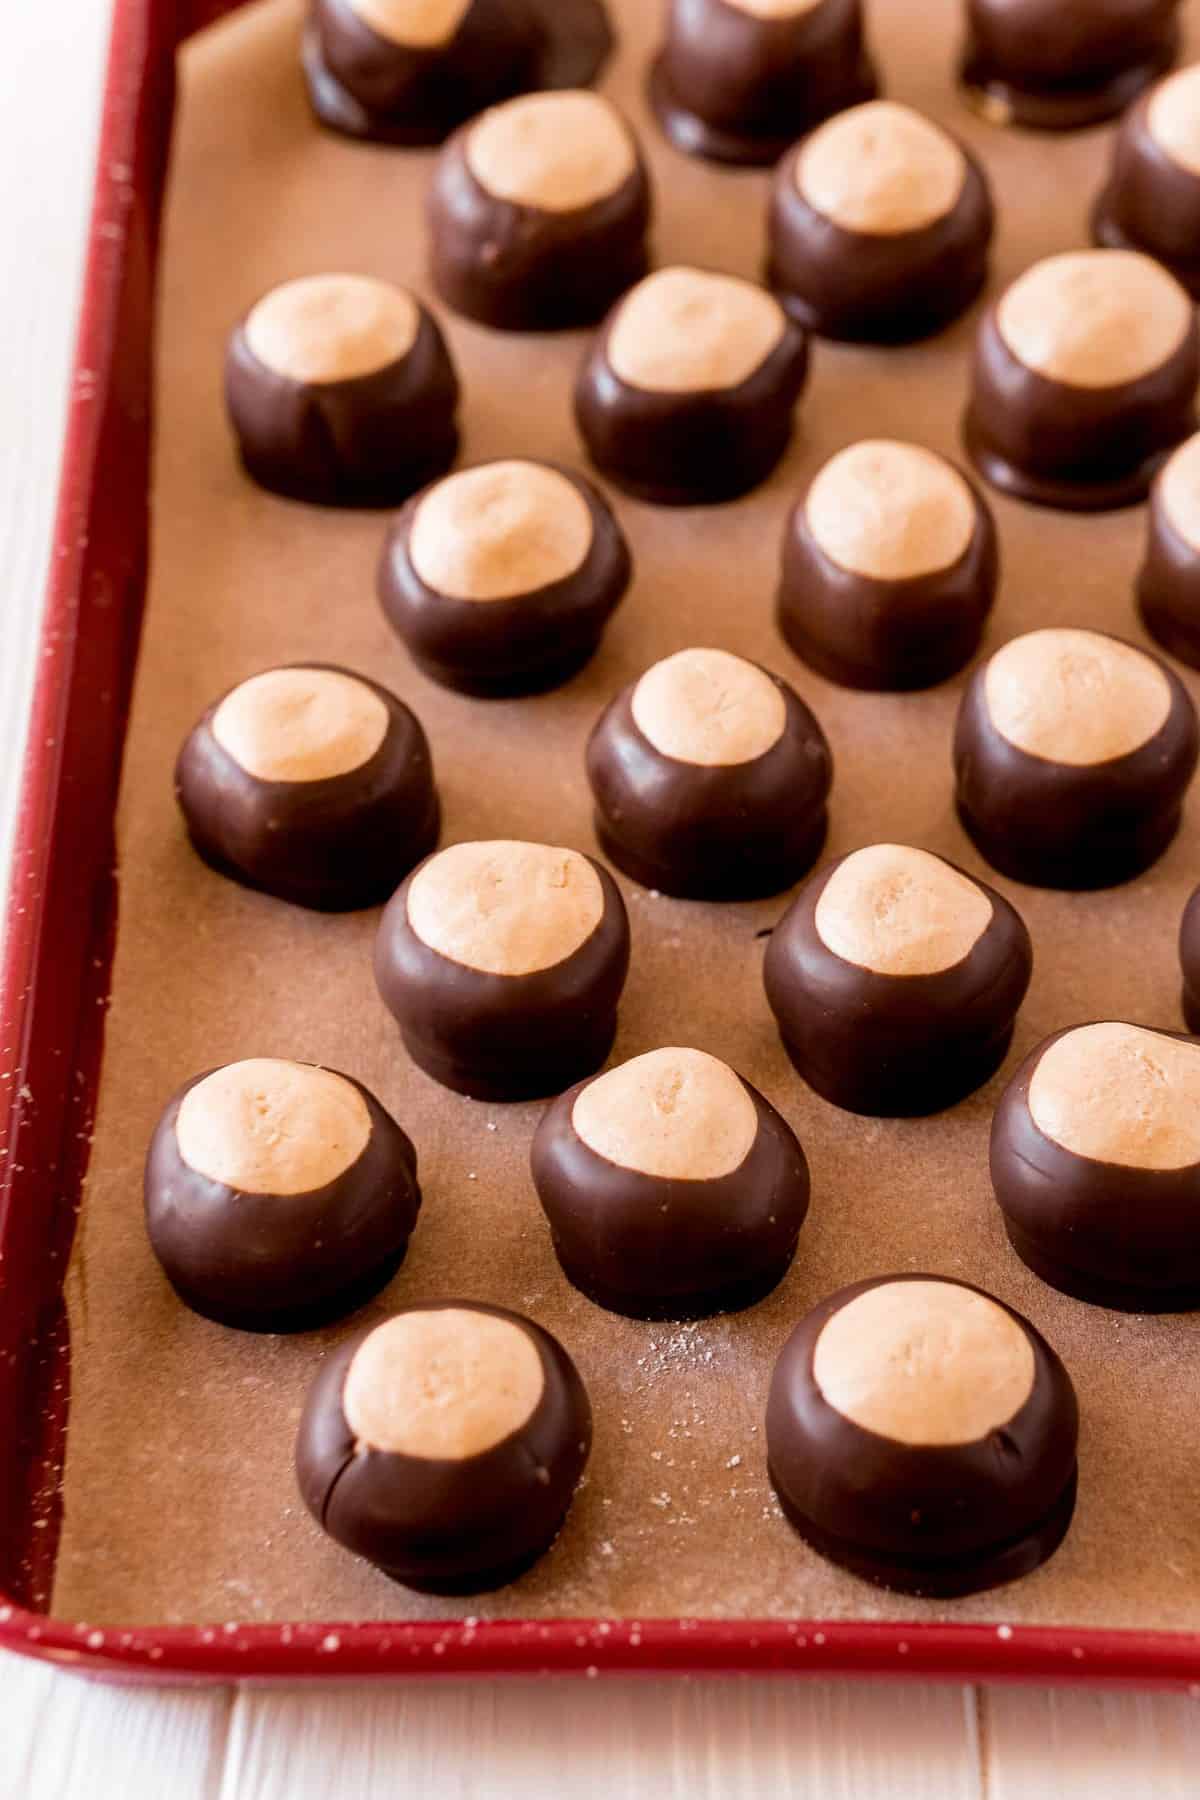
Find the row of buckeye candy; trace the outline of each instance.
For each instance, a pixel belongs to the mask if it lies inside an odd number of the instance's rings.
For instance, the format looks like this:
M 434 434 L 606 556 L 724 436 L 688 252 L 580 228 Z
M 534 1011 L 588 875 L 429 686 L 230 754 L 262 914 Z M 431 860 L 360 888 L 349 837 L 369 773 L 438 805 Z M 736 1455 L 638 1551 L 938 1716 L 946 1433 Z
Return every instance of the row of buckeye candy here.
M 432 281 L 443 299 L 456 311 L 497 329 L 542 331 L 596 325 L 624 292 L 647 274 L 652 206 L 650 181 L 635 134 L 623 114 L 601 96 L 580 92 L 519 99 L 486 112 L 452 138 L 435 165 L 427 200 Z M 828 336 L 886 342 L 911 340 L 938 330 L 961 312 L 984 283 L 995 214 L 987 179 L 977 160 L 955 139 L 910 107 L 877 100 L 845 111 L 797 144 L 775 174 L 767 216 L 767 277 L 795 322 Z
M 647 272 L 652 189 L 635 133 L 618 109 L 601 96 L 580 91 L 522 98 L 494 107 L 455 134 L 435 165 L 427 202 L 432 280 L 444 300 L 457 312 L 503 330 L 551 330 L 596 324 L 619 296 Z M 905 342 L 943 328 L 969 304 L 984 283 L 994 223 L 994 202 L 984 167 L 952 134 L 907 105 L 877 100 L 852 106 L 803 138 L 794 124 L 770 192 L 766 273 L 796 321 L 829 337 L 875 342 Z M 1164 264 L 1190 292 L 1200 292 L 1200 64 L 1162 82 L 1129 112 L 1117 141 L 1110 178 L 1093 208 L 1093 238 L 1102 245 L 1144 251 Z
M 766 1438 L 769 1472 L 786 1516 L 819 1551 L 872 1580 L 922 1594 L 971 1592 L 1029 1571 L 1058 1547 L 1075 1506 L 1077 1409 L 1072 1385 L 1054 1352 L 1020 1314 L 960 1282 L 904 1275 L 860 1282 L 829 1297 L 805 1316 L 784 1347 L 771 1382 Z M 571 1357 L 543 1327 L 499 1307 L 449 1300 L 412 1304 L 345 1341 L 320 1367 L 302 1414 L 295 1456 L 302 1495 L 317 1521 L 339 1542 L 410 1585 L 437 1593 L 473 1591 L 512 1581 L 558 1534 L 589 1455 L 591 1404 Z M 196 1311 L 245 1329 L 300 1329 L 341 1316 L 380 1289 L 402 1263 L 420 1204 L 413 1144 L 370 1094 L 348 1077 L 310 1065 L 261 1059 L 225 1066 L 187 1085 L 163 1114 L 147 1159 L 146 1204 L 151 1241 L 177 1291 Z M 548 1110 L 533 1141 L 532 1170 L 561 1263 L 573 1282 L 599 1303 L 638 1317 L 683 1317 L 750 1304 L 786 1274 L 808 1206 L 809 1177 L 803 1151 L 782 1117 L 726 1065 L 696 1050 L 664 1049 L 633 1060 L 567 1093 Z
M 386 614 L 424 674 L 471 695 L 537 692 L 566 680 L 593 654 L 632 577 L 632 561 L 624 534 L 608 503 L 586 479 L 565 469 L 524 458 L 489 463 L 437 480 L 407 503 L 389 534 L 379 569 L 379 592 Z M 779 627 L 794 651 L 828 679 L 859 688 L 902 690 L 929 686 L 955 673 L 974 655 L 993 603 L 999 571 L 995 525 L 985 500 L 951 463 L 918 445 L 869 439 L 849 446 L 823 465 L 785 523 L 777 607 Z M 1187 661 L 1200 664 L 1200 440 L 1197 434 L 1173 453 L 1156 482 L 1138 594 L 1143 620 L 1164 646 Z
M 377 578 L 384 613 L 424 674 L 468 695 L 514 695 L 543 690 L 569 679 L 592 655 L 634 572 L 627 541 L 610 506 L 592 484 L 569 470 L 520 458 L 477 466 L 435 482 L 404 505 L 386 540 Z M 916 444 L 884 439 L 854 442 L 823 464 L 785 520 L 775 613 L 782 636 L 805 663 L 836 684 L 877 691 L 908 691 L 933 686 L 958 672 L 976 652 L 994 602 L 1000 571 L 994 518 L 984 497 L 951 462 Z M 1143 560 L 1136 587 L 1140 617 L 1153 636 L 1179 659 L 1200 668 L 1200 434 L 1194 434 L 1169 456 L 1154 485 Z
M 1177 833 L 1200 742 L 1194 705 L 1178 677 L 1158 658 L 1112 637 L 1079 629 L 1047 628 L 1012 639 L 975 671 L 960 704 L 953 749 L 959 816 L 975 845 L 1000 872 L 1035 885 L 1073 889 L 1116 885 L 1148 868 Z M 385 687 L 348 671 L 324 665 L 295 665 L 252 676 L 212 705 L 187 737 L 176 767 L 176 789 L 193 843 L 212 867 L 248 885 L 315 909 L 342 910 L 384 902 L 437 843 L 442 820 L 429 745 L 416 716 Z M 601 846 L 622 871 L 646 886 L 691 899 L 744 899 L 782 892 L 808 873 L 824 842 L 834 759 L 811 710 L 782 678 L 723 650 L 691 648 L 667 657 L 615 696 L 592 731 L 585 756 Z M 444 897 L 462 910 L 481 903 L 478 874 L 463 866 L 464 895 Z M 542 878 L 512 870 L 509 886 Z
M 399 145 L 436 143 L 471 114 L 511 94 L 592 81 L 612 50 L 613 35 L 603 0 L 313 0 L 302 60 L 313 110 L 323 124 L 346 135 Z M 648 72 L 649 97 L 665 132 L 682 151 L 717 161 L 751 166 L 772 163 L 799 134 L 879 90 L 876 62 L 866 42 L 861 0 L 669 0 L 662 45 Z M 1178 0 L 1126 0 L 1118 7 L 1068 0 L 966 0 L 959 77 L 967 101 L 989 121 L 1052 130 L 1073 130 L 1114 116 L 1173 62 L 1179 50 Z
M 591 484 L 569 470 L 512 458 L 442 478 L 406 504 L 388 535 L 379 569 L 379 594 L 388 619 L 425 675 L 468 694 L 522 694 L 562 683 L 591 657 L 634 572 L 628 545 L 611 507 Z M 853 444 L 825 464 L 787 520 L 782 547 L 777 621 L 786 640 L 808 664 L 829 678 L 856 687 L 905 690 L 930 686 L 951 676 L 974 655 L 995 597 L 998 569 L 996 533 L 988 504 L 952 464 L 914 444 L 877 439 Z M 1196 485 L 1195 528 L 1200 534 L 1200 484 Z
M 331 1072 L 263 1059 L 228 1066 L 189 1083 L 167 1107 L 152 1143 L 146 1170 L 147 1223 L 154 1250 L 181 1297 L 202 1314 L 248 1330 L 300 1329 L 341 1317 L 387 1284 L 403 1260 L 420 1204 L 413 1144 L 365 1089 Z M 547 1107 L 532 1144 L 531 1169 L 559 1261 L 572 1284 L 606 1309 L 631 1317 L 683 1319 L 742 1309 L 770 1292 L 788 1271 L 809 1206 L 809 1173 L 802 1147 L 780 1114 L 732 1069 L 701 1051 L 673 1048 L 650 1052 L 576 1083 Z M 1193 1228 L 1200 1174 L 1200 1045 L 1184 1034 L 1104 1021 L 1062 1030 L 1038 1045 L 1012 1077 L 995 1111 L 991 1145 L 992 1180 L 1011 1242 L 1034 1272 L 1074 1297 L 1135 1311 L 1191 1310 L 1200 1304 L 1200 1256 Z M 833 1078 L 844 1080 L 870 1044 L 895 1064 L 922 1035 L 943 1058 L 954 1031 L 976 1083 L 1001 1063 L 1012 1020 L 997 1034 L 993 1002 L 979 990 L 989 934 L 1011 938 L 1015 916 L 935 858 L 883 847 L 858 854 L 925 876 L 926 934 L 909 950 L 940 966 L 906 979 L 854 963 L 860 1019 L 846 1009 L 824 1029 Z M 941 1029 L 903 1013 L 956 987 L 966 992 L 967 1007 Z M 1028 941 L 1023 965 L 998 976 L 1010 1008 L 1028 978 Z M 978 937 L 956 964 L 939 962 L 959 946 L 969 908 Z M 837 870 L 821 898 L 836 919 Z M 931 1072 L 946 1099 L 947 1069 Z
M 964 441 L 977 466 L 992 484 L 1038 504 L 1101 510 L 1142 499 L 1163 459 L 1195 429 L 1200 340 L 1193 303 L 1184 288 L 1151 258 L 1131 250 L 1101 249 L 1050 256 L 1025 271 L 983 315 L 978 331 Z M 360 275 L 320 275 L 289 282 L 261 299 L 234 330 L 226 362 L 226 399 L 247 471 L 270 490 L 321 503 L 386 505 L 401 502 L 449 467 L 457 454 L 459 378 L 433 315 L 409 292 Z M 800 290 L 774 295 L 749 280 L 694 268 L 670 266 L 647 276 L 616 301 L 584 359 L 575 386 L 575 417 L 593 463 L 605 476 L 641 500 L 674 505 L 728 501 L 763 483 L 788 447 L 810 357 Z M 904 314 L 892 295 L 881 304 L 895 325 Z M 849 288 L 863 304 L 863 290 L 855 276 Z

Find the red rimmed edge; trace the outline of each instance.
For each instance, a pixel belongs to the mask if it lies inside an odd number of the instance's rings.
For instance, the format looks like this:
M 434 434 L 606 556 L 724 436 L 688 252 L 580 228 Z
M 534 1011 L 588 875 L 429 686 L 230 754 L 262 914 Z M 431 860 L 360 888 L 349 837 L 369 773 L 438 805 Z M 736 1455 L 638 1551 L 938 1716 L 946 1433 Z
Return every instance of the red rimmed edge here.
M 242 0 L 116 0 L 93 216 L 53 554 L 15 846 L 0 1004 L 0 1439 L 8 1458 L 0 1483 L 0 1646 L 114 1680 L 136 1682 L 381 1678 L 417 1674 L 759 1673 L 1156 1685 L 1200 1689 L 1200 1639 L 1198 1635 L 969 1625 L 724 1620 L 538 1621 L 106 1628 L 55 1620 L 46 1613 L 62 1509 L 58 1491 L 68 1405 L 69 1351 L 61 1289 L 78 1209 L 98 1077 L 116 912 L 113 818 L 145 586 L 150 429 L 151 344 L 157 236 L 173 102 L 173 54 L 179 38 Z

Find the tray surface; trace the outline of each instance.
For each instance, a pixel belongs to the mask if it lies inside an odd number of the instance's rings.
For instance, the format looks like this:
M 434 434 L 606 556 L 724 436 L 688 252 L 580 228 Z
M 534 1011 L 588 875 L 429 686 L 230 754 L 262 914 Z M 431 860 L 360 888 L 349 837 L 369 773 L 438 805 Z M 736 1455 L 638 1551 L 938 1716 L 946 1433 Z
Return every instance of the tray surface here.
M 755 1312 L 691 1327 L 635 1326 L 588 1307 L 558 1276 L 524 1166 L 537 1107 L 485 1108 L 445 1095 L 409 1066 L 370 984 L 372 916 L 314 919 L 219 882 L 188 855 L 173 814 L 168 771 L 180 735 L 214 692 L 275 659 L 332 655 L 386 679 L 426 721 L 447 805 L 447 839 L 520 834 L 592 847 L 580 754 L 588 726 L 609 694 L 653 659 L 688 642 L 720 642 L 792 678 L 827 727 L 837 759 L 830 855 L 880 837 L 910 839 L 980 869 L 952 816 L 947 748 L 961 681 L 916 698 L 846 695 L 802 671 L 774 636 L 770 615 L 778 539 L 789 498 L 829 452 L 861 435 L 908 435 L 954 455 L 971 321 L 918 350 L 876 353 L 818 347 L 798 441 L 769 487 L 736 507 L 676 515 L 621 502 L 638 579 L 599 659 L 565 691 L 534 701 L 485 705 L 440 693 L 413 672 L 376 612 L 371 575 L 384 521 L 323 514 L 260 496 L 236 474 L 219 405 L 219 355 L 230 319 L 271 282 L 318 267 L 353 266 L 424 286 L 420 198 L 430 159 L 348 146 L 312 131 L 295 78 L 296 7 L 268 0 L 187 49 L 163 267 L 154 568 L 119 811 L 121 921 L 91 1170 L 70 1278 L 73 1402 L 53 1604 L 65 1627 L 0 1610 L 0 1640 L 138 1671 L 352 1673 L 418 1668 L 766 1667 L 1193 1679 L 1200 1665 L 1192 1632 L 1200 1621 L 1200 1526 L 1188 1504 L 1198 1389 L 1189 1319 L 1125 1319 L 1051 1295 L 1007 1252 L 986 1184 L 986 1130 L 999 1082 L 943 1119 L 900 1124 L 852 1120 L 815 1100 L 788 1071 L 760 991 L 761 942 L 784 903 L 704 909 L 626 889 L 636 944 L 617 1055 L 672 1041 L 697 1043 L 738 1065 L 793 1121 L 812 1159 L 815 1202 L 793 1275 Z M 310 1055 L 364 1078 L 412 1132 L 421 1152 L 427 1206 L 395 1298 L 457 1290 L 530 1309 L 569 1344 L 592 1388 L 599 1430 L 591 1474 L 558 1547 L 528 1578 L 453 1623 L 321 1540 L 293 1497 L 288 1454 L 296 1410 L 317 1352 L 340 1335 L 250 1340 L 192 1319 L 166 1293 L 140 1233 L 139 1156 L 163 1099 L 196 1068 L 250 1052 Z M 803 1551 L 779 1516 L 765 1481 L 759 1424 L 772 1358 L 795 1317 L 833 1286 L 866 1274 L 919 1266 L 978 1280 L 1028 1312 L 1062 1352 L 1079 1385 L 1085 1421 L 1079 1518 L 1055 1562 L 1018 1587 L 938 1608 L 872 1592 Z M 1027 917 L 1041 958 L 1009 1065 L 1051 1028 L 1099 1014 L 1177 1024 L 1174 926 L 1196 873 L 1191 824 L 1165 861 L 1134 887 L 1080 899 L 1004 886 Z M 1039 254 L 1079 242 L 1108 139 L 1097 132 L 1050 146 L 972 125 L 951 92 L 952 7 L 879 8 L 877 39 L 891 90 L 970 136 L 994 173 L 1002 217 L 994 285 Z M 1140 545 L 1141 513 L 1080 521 L 996 502 L 1006 573 L 990 644 L 1039 622 L 1094 623 L 1137 638 L 1128 588 Z M 663 147 L 638 92 L 655 20 L 632 0 L 619 10 L 625 40 L 608 85 L 637 117 L 659 181 L 658 256 L 756 272 L 766 180 L 694 166 Z M 516 451 L 579 462 L 567 400 L 584 339 L 508 340 L 448 321 L 465 382 L 465 460 Z M 54 1481 L 7 1503 L 5 1585 L 16 1599 L 45 1606 L 59 1502 Z M 4 1250 L 21 1243 L 42 1311 L 29 1330 L 56 1344 L 54 1253 L 66 1249 L 73 1170 L 62 1162 L 55 1243 L 20 1222 L 30 1186 L 9 1178 Z M 35 1388 L 25 1356 L 27 1469 L 56 1457 L 64 1360 Z M 104 819 L 82 861 L 104 962 Z M 115 714 L 132 661 L 136 565 L 113 658 Z M 67 1142 L 85 1126 L 26 1083 Z M 85 621 L 84 651 L 104 646 L 103 607 Z M 140 50 L 126 6 L 126 77 Z M 164 100 L 162 42 L 151 63 Z M 153 158 L 142 195 L 153 219 Z

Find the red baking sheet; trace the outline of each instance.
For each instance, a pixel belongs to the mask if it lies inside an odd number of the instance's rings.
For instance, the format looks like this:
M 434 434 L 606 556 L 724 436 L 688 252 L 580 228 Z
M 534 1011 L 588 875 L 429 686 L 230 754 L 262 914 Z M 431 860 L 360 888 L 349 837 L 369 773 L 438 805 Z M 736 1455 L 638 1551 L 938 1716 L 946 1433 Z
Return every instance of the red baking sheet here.
M 116 0 L 87 268 L 40 660 L 16 838 L 0 1005 L 0 1444 L 10 1446 L 0 1471 L 0 1646 L 119 1681 L 354 1679 L 415 1674 L 745 1672 L 1190 1686 L 1200 1685 L 1200 1635 L 971 1625 L 722 1620 L 444 1622 L 139 1628 L 101 1633 L 47 1615 L 60 1520 L 59 1480 L 68 1421 L 70 1353 L 61 1288 L 77 1214 L 98 1077 L 116 911 L 113 819 L 145 587 L 154 292 L 159 218 L 174 99 L 173 55 L 179 39 L 241 0 Z

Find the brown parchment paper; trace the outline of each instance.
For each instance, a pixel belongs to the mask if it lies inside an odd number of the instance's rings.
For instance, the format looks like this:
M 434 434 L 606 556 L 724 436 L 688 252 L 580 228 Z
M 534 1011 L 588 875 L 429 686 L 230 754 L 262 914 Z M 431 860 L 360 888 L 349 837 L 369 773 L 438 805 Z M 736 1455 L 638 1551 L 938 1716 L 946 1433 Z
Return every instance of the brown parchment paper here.
M 596 1447 L 585 1486 L 555 1550 L 515 1588 L 463 1604 L 474 1615 L 914 1616 L 1151 1627 L 1200 1627 L 1200 1323 L 1191 1317 L 1130 1318 L 1056 1296 L 1007 1250 L 986 1175 L 987 1126 L 1003 1077 L 945 1117 L 912 1122 L 858 1120 L 818 1101 L 789 1070 L 760 988 L 761 933 L 786 902 L 711 907 L 659 898 L 625 882 L 635 945 L 616 1056 L 676 1041 L 719 1053 L 752 1079 L 796 1126 L 811 1160 L 815 1200 L 791 1276 L 750 1313 L 682 1328 L 628 1323 L 591 1307 L 560 1277 L 526 1169 L 536 1106 L 489 1107 L 444 1092 L 410 1065 L 371 981 L 374 915 L 314 916 L 221 881 L 188 852 L 171 799 L 171 766 L 181 736 L 214 694 L 279 659 L 335 658 L 390 683 L 428 727 L 445 804 L 445 840 L 516 835 L 594 849 L 581 755 L 588 728 L 611 693 L 658 657 L 692 643 L 724 645 L 788 675 L 824 722 L 836 759 L 829 855 L 886 837 L 923 845 L 983 870 L 953 817 L 948 747 L 961 681 L 909 698 L 845 693 L 800 667 L 774 635 L 771 604 L 783 515 L 800 485 L 832 451 L 865 434 L 911 437 L 955 456 L 973 316 L 925 347 L 877 352 L 818 345 L 795 446 L 768 487 L 730 508 L 676 512 L 618 502 L 636 557 L 636 582 L 597 660 L 562 692 L 524 702 L 470 702 L 426 683 L 385 627 L 372 588 L 385 519 L 304 508 L 261 494 L 237 472 L 219 399 L 222 349 L 231 322 L 258 293 L 284 278 L 325 269 L 359 269 L 427 289 L 421 202 L 432 156 L 353 146 L 314 129 L 295 70 L 299 13 L 293 0 L 267 0 L 188 46 L 164 246 L 153 577 L 120 806 L 121 922 L 94 1152 L 69 1286 L 74 1385 L 55 1609 L 94 1623 L 440 1616 L 456 1608 L 412 1596 L 322 1538 L 296 1499 L 290 1453 L 301 1397 L 319 1359 L 347 1328 L 283 1340 L 242 1335 L 199 1321 L 170 1295 L 143 1238 L 140 1187 L 143 1148 L 165 1098 L 196 1070 L 248 1054 L 294 1055 L 353 1072 L 393 1110 L 418 1143 L 426 1204 L 404 1269 L 366 1317 L 404 1299 L 458 1294 L 516 1305 L 558 1333 L 578 1360 L 596 1407 Z M 801 1312 L 840 1283 L 908 1268 L 951 1273 L 979 1282 L 1028 1313 L 1064 1355 L 1083 1403 L 1082 1477 L 1076 1525 L 1049 1566 L 1001 1592 L 938 1606 L 874 1591 L 815 1558 L 783 1522 L 766 1483 L 761 1422 L 773 1357 Z M 1197 878 L 1196 802 L 1181 838 L 1147 879 L 1085 898 L 1003 886 L 1032 928 L 1038 964 L 1006 1071 L 1046 1032 L 1099 1015 L 1178 1027 L 1176 922 Z M 877 0 L 872 28 L 889 91 L 960 130 L 984 156 L 1000 203 L 993 291 L 1036 256 L 1080 243 L 1110 137 L 1102 131 L 1056 140 L 1005 134 L 971 120 L 951 86 L 957 22 L 953 0 Z M 1142 640 L 1130 599 L 1144 516 L 1060 517 L 996 499 L 1005 574 L 988 645 L 1041 623 L 1094 624 Z M 755 274 L 762 254 L 766 177 L 693 164 L 665 147 L 640 93 L 659 6 L 623 0 L 621 51 L 604 84 L 636 118 L 658 180 L 657 255 Z M 465 383 L 465 461 L 516 453 L 579 461 L 568 396 L 585 339 L 504 337 L 445 319 Z

